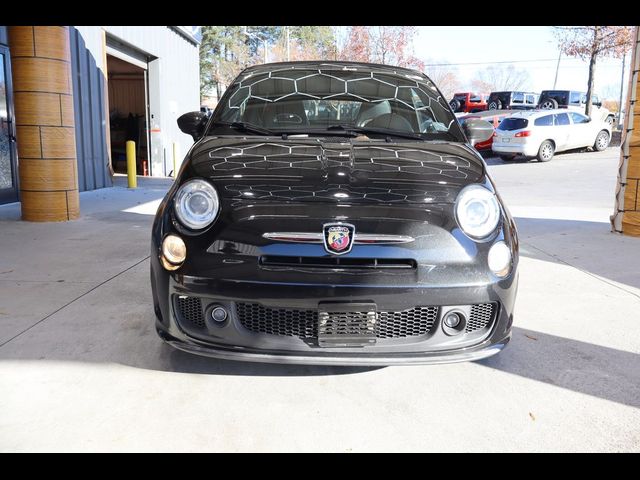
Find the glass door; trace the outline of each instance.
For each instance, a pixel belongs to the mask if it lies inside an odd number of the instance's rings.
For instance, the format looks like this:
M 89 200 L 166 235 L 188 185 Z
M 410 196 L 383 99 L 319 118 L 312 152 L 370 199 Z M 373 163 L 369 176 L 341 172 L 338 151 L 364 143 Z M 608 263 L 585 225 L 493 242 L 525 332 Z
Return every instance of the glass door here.
M 13 114 L 10 61 L 7 47 L 0 46 L 0 204 L 5 203 L 13 202 L 18 200 L 17 176 L 16 161 L 15 136 L 15 125 L 13 119 Z

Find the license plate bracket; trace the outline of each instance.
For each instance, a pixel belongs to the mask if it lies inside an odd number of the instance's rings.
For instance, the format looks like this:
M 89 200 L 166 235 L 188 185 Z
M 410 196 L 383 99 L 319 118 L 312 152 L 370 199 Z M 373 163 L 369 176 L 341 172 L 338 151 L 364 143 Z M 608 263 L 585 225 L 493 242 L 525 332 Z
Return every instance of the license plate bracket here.
M 376 344 L 377 308 L 375 303 L 353 303 L 323 302 L 318 305 L 318 346 L 323 347 L 361 347 Z

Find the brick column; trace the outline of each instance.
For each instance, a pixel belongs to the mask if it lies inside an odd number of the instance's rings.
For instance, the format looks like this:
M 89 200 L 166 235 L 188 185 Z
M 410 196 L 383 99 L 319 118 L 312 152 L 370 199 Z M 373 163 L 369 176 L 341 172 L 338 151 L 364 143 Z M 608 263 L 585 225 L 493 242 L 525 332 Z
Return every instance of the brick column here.
M 63 221 L 79 218 L 79 203 L 73 100 L 70 57 L 69 31 L 67 26 L 13 26 L 8 28 L 12 66 L 21 202 L 23 220 L 36 221 Z

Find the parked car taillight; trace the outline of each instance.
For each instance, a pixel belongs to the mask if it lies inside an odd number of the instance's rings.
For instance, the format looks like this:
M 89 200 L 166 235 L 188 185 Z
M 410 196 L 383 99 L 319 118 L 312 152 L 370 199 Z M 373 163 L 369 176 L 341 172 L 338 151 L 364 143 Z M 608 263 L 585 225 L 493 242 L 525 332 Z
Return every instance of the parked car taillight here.
M 522 131 L 517 133 L 513 136 L 518 137 L 527 137 L 531 135 L 531 131 Z

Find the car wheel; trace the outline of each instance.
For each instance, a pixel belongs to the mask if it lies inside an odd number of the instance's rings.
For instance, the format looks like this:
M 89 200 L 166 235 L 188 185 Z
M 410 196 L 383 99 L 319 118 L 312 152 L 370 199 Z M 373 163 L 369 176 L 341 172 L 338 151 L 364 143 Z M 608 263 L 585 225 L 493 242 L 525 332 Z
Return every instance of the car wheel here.
M 456 99 L 452 99 L 449 103 L 450 106 L 453 111 L 456 112 L 458 111 L 461 105 L 460 101 Z
M 608 115 L 605 121 L 610 127 L 613 127 L 614 119 L 614 118 L 611 114 L 609 117 Z
M 610 137 L 608 132 L 604 130 L 603 130 L 598 133 L 598 134 L 595 141 L 593 146 L 594 150 L 598 151 L 602 151 L 606 149 L 608 146 L 610 141 Z
M 554 109 L 558 108 L 558 103 L 555 99 L 547 97 L 546 97 L 539 102 L 539 108 L 542 109 Z
M 499 100 L 495 100 L 491 102 L 490 102 L 488 106 L 488 109 L 491 110 L 498 110 L 502 108 L 502 102 Z
M 548 140 L 544 140 L 541 144 L 536 158 L 541 162 L 546 162 L 550 161 L 553 157 L 555 152 L 555 148 L 552 142 Z

